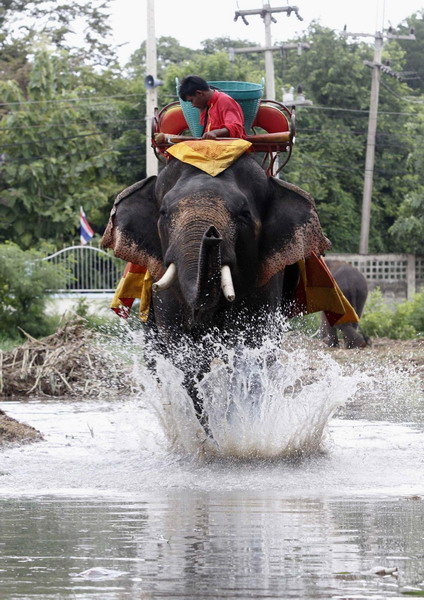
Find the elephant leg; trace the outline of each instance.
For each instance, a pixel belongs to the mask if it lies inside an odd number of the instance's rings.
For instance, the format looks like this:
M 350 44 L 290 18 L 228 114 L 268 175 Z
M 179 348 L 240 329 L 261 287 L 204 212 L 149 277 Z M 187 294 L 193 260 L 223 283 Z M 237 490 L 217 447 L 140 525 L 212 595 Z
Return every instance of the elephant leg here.
M 150 322 L 144 326 L 145 337 L 144 340 L 143 357 L 144 363 L 149 371 L 155 376 L 158 381 L 156 365 L 157 366 L 156 356 L 160 355 L 166 358 L 171 358 L 170 354 L 167 349 L 167 346 L 162 339 L 154 322 Z
M 355 348 L 359 348 L 366 347 L 367 343 L 364 337 L 352 324 L 348 323 L 339 326 L 343 336 L 345 344 L 345 347 L 350 349 Z
M 326 342 L 329 347 L 339 347 L 339 342 L 336 328 L 331 326 L 328 321 L 324 313 L 321 313 L 321 318 L 320 335 L 322 340 Z

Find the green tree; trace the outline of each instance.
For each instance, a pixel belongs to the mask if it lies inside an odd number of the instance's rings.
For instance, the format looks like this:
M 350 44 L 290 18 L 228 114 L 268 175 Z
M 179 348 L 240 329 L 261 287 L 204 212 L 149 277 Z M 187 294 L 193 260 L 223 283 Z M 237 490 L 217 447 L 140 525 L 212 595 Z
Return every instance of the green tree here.
M 25 249 L 37 244 L 41 240 L 53 240 L 57 243 L 74 241 L 77 233 L 79 205 L 83 205 L 91 223 L 104 222 L 103 208 L 109 204 L 109 197 L 113 182 L 111 178 L 116 163 L 117 151 L 113 149 L 108 135 L 97 127 L 96 122 L 105 118 L 103 105 L 90 101 L 89 93 L 84 100 L 80 102 L 81 89 L 73 90 L 69 83 L 72 79 L 66 67 L 66 54 L 62 57 L 53 56 L 44 49 L 36 54 L 28 82 L 28 97 L 24 96 L 15 82 L 0 82 L 1 89 L 9 110 L 0 121 L 0 145 L 3 151 L 0 167 L 0 203 L 2 207 L 2 219 L 0 223 L 0 240 L 14 240 Z
M 50 47 L 60 50 L 67 50 L 70 58 L 75 61 L 103 65 L 107 65 L 116 60 L 115 50 L 110 42 L 111 28 L 108 19 L 109 0 L 0 0 L 0 76 L 15 79 L 16 72 L 23 67 L 36 44 L 48 41 Z M 82 31 L 79 38 L 74 34 L 75 30 Z
M 365 60 L 372 61 L 373 49 L 365 43 L 352 42 L 330 30 L 314 24 L 302 41 L 309 41 L 311 48 L 300 56 L 292 55 L 284 70 L 287 85 L 301 83 L 315 105 L 299 109 L 297 121 L 298 136 L 293 158 L 284 170 L 284 176 L 309 190 L 315 196 L 323 226 L 336 251 L 354 252 L 358 249 L 370 92 L 370 71 L 364 64 Z M 410 91 L 406 85 L 392 79 L 388 81 L 382 78 L 376 148 L 370 242 L 370 251 L 387 251 L 391 248 L 392 240 L 388 232 L 396 217 L 397 208 L 412 185 L 408 171 L 408 158 L 413 150 L 414 138 L 405 134 L 414 112 L 401 99 Z M 400 66 L 403 56 L 397 44 L 388 44 L 384 49 L 384 58 L 392 58 L 394 70 Z
M 422 104 L 413 104 L 414 110 L 414 118 L 405 126 L 405 134 L 413 140 L 413 147 L 407 159 L 407 175 L 404 179 L 403 187 L 405 192 L 395 212 L 395 221 L 389 229 L 389 233 L 395 245 L 395 251 L 424 254 L 424 180 L 423 176 L 424 170 L 424 100 Z
M 405 56 L 403 67 L 404 75 L 406 81 L 411 88 L 422 94 L 424 93 L 424 8 L 409 17 L 401 24 L 396 29 L 395 34 L 408 35 L 412 28 L 415 33 L 416 41 L 404 40 L 398 40 L 399 46 L 403 49 Z
M 400 206 L 398 216 L 395 222 L 390 229 L 390 233 L 397 243 L 397 247 L 403 252 L 409 252 L 424 255 L 424 185 L 420 189 L 407 195 L 405 199 Z

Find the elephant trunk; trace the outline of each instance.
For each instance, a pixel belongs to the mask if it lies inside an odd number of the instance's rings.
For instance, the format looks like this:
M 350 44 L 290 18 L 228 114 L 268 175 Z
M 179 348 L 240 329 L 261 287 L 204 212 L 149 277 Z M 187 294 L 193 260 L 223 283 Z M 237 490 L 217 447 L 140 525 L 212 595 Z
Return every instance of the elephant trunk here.
M 217 228 L 211 225 L 204 233 L 201 241 L 198 259 L 198 266 L 195 286 L 191 290 L 191 297 L 189 300 L 189 304 L 192 310 L 196 312 L 202 312 L 217 303 L 220 292 L 221 251 L 220 249 L 222 238 Z
M 183 235 L 175 238 L 168 255 L 170 262 L 174 263 L 180 289 L 187 305 L 193 321 L 200 321 L 208 312 L 212 315 L 213 309 L 217 305 L 221 291 L 221 248 L 222 238 L 218 229 L 215 226 L 199 221 L 190 228 L 185 228 Z

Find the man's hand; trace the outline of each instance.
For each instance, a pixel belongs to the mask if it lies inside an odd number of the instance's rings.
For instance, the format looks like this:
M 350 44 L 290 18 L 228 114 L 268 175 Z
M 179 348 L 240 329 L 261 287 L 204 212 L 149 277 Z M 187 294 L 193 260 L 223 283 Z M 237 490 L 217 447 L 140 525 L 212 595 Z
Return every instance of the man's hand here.
M 211 140 L 221 137 L 229 137 L 229 130 L 226 128 L 222 128 L 220 129 L 212 130 L 204 133 L 202 137 L 202 139 L 213 139 Z

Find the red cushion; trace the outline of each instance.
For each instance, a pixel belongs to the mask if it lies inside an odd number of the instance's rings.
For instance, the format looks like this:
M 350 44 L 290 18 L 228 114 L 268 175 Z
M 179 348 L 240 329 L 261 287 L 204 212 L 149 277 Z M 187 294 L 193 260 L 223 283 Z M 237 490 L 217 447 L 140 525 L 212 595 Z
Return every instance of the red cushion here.
M 175 135 L 179 135 L 185 130 L 189 128 L 186 121 L 181 106 L 172 106 L 168 109 L 167 109 L 160 115 L 158 127 L 159 127 L 159 132 L 167 133 Z
M 274 133 L 288 131 L 290 130 L 288 119 L 277 107 L 270 105 L 260 104 L 257 114 L 253 123 L 252 127 L 259 127 L 270 133 Z

